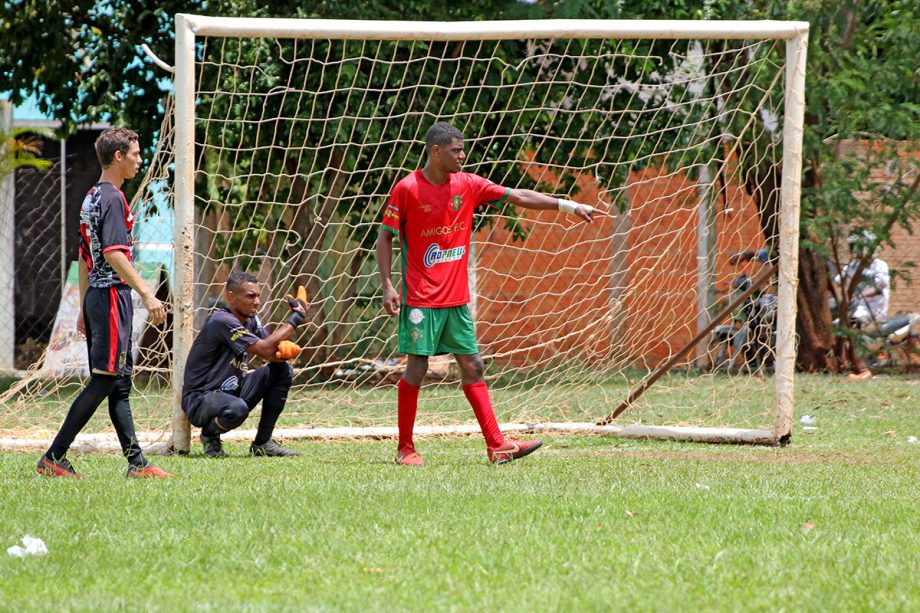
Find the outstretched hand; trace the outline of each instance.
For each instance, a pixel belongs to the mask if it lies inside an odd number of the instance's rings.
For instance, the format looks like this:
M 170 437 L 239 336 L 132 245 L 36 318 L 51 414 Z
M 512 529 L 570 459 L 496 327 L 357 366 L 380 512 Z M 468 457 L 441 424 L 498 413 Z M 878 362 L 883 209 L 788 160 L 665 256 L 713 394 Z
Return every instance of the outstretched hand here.
M 590 223 L 592 222 L 595 215 L 602 216 L 609 216 L 609 213 L 604 209 L 587 205 L 578 204 L 575 209 L 574 212 L 577 216 Z

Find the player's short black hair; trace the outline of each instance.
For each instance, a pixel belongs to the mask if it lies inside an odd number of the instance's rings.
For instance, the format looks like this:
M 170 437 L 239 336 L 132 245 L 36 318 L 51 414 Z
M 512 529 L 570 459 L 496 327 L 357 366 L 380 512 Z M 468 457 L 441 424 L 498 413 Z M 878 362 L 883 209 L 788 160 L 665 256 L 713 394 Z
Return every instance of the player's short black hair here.
M 454 140 L 463 140 L 464 136 L 462 132 L 451 124 L 444 122 L 435 122 L 428 130 L 426 134 L 426 149 L 430 150 L 434 145 L 443 146 L 448 145 Z
M 253 274 L 243 271 L 233 271 L 230 275 L 226 283 L 226 287 L 227 291 L 238 291 L 244 283 L 258 283 L 258 279 Z

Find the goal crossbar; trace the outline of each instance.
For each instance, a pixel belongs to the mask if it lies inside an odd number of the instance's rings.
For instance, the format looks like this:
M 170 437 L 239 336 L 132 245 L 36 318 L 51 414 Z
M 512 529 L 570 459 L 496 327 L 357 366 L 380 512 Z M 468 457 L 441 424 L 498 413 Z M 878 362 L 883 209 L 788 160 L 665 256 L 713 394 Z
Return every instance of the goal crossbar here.
M 179 14 L 176 23 L 181 19 L 195 36 L 265 37 L 318 39 L 371 40 L 507 40 L 538 37 L 564 38 L 681 39 L 708 38 L 737 39 L 792 39 L 808 32 L 809 23 L 794 21 L 754 21 L 746 20 L 724 21 L 686 20 L 513 20 L 488 22 L 468 21 L 449 22 L 427 21 L 377 21 L 268 18 L 264 19 L 219 17 Z

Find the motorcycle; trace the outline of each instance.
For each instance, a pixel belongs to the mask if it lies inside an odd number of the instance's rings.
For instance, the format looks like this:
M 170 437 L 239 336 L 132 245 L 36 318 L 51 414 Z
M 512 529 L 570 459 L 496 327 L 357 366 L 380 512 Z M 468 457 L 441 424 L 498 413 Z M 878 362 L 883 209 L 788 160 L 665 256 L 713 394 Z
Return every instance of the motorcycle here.
M 710 366 L 713 371 L 737 372 L 743 370 L 752 371 L 762 369 L 769 370 L 773 368 L 776 342 L 776 328 L 777 296 L 762 290 L 753 293 L 734 314 L 730 323 L 717 326 L 713 329 L 709 344 Z M 743 293 L 751 287 L 753 281 L 746 274 L 742 274 L 731 281 L 730 299 Z
M 870 362 L 870 368 L 889 368 L 903 365 L 906 371 L 911 371 L 915 365 L 920 364 L 920 313 L 901 313 L 880 324 L 877 329 L 867 332 L 862 339 L 863 345 L 872 355 Z

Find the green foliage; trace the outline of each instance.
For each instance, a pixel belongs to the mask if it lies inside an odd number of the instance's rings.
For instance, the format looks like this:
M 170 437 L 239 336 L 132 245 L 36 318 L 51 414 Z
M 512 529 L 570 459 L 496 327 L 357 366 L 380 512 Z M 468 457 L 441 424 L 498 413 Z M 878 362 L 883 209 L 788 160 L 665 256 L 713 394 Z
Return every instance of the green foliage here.
M 228 210 L 265 231 L 233 233 L 223 240 L 222 250 L 243 254 L 257 265 L 259 257 L 289 255 L 292 274 L 304 274 L 307 263 L 295 257 L 307 238 L 324 247 L 344 238 L 304 232 L 334 219 L 347 221 L 354 230 L 345 239 L 368 255 L 375 237 L 379 206 L 349 207 L 359 197 L 378 203 L 403 171 L 416 166 L 423 154 L 417 145 L 427 124 L 448 108 L 470 137 L 470 169 L 511 184 L 521 179 L 518 165 L 497 165 L 497 157 L 518 159 L 526 153 L 545 165 L 564 163 L 572 172 L 560 177 L 564 190 L 574 192 L 575 173 L 592 173 L 608 186 L 623 183 L 627 160 L 637 169 L 645 165 L 678 166 L 719 153 L 717 135 L 742 135 L 735 149 L 748 189 L 758 197 L 768 242 L 778 233 L 770 197 L 757 191 L 780 168 L 766 116 L 782 114 L 782 100 L 770 99 L 762 110 L 744 102 L 732 115 L 720 115 L 714 103 L 694 105 L 693 116 L 672 117 L 667 113 L 634 113 L 638 100 L 628 95 L 602 96 L 608 73 L 629 84 L 652 71 L 651 57 L 672 59 L 669 41 L 620 41 L 622 53 L 613 53 L 615 41 L 581 41 L 568 48 L 569 58 L 519 64 L 524 44 L 510 41 L 496 46 L 491 64 L 467 62 L 461 57 L 479 54 L 478 45 L 333 42 L 226 41 L 199 47 L 200 58 L 220 60 L 222 70 L 202 73 L 202 91 L 212 91 L 199 101 L 227 123 L 208 134 L 209 143 L 231 143 L 239 148 L 232 154 L 206 155 L 201 162 L 208 171 L 204 211 Z M 326 0 L 306 5 L 286 1 L 224 0 L 167 0 L 151 10 L 120 0 L 103 3 L 20 0 L 4 4 L 0 21 L 0 76 L 17 103 L 26 93 L 38 94 L 40 108 L 63 120 L 67 132 L 81 122 L 109 118 L 153 137 L 159 125 L 165 75 L 139 51 L 144 42 L 169 63 L 173 54 L 173 14 L 185 12 L 235 16 L 439 20 L 570 18 L 615 19 L 798 19 L 810 22 L 801 243 L 828 259 L 845 227 L 867 228 L 888 244 L 894 222 L 911 230 L 919 214 L 915 158 L 892 164 L 896 143 L 920 141 L 920 82 L 912 49 L 920 48 L 920 25 L 914 0 L 743 2 L 739 0 L 562 0 L 525 3 L 506 0 L 375 2 L 357 7 L 352 1 Z M 723 79 L 709 83 L 706 99 L 745 85 L 765 86 L 776 77 L 782 47 L 763 46 L 752 51 L 767 62 L 755 63 L 741 42 L 725 41 L 702 69 Z M 401 87 L 386 86 L 388 75 L 360 58 L 323 70 L 315 61 L 360 48 L 364 57 L 392 58 L 404 71 Z M 593 108 L 620 112 L 629 119 L 616 128 L 627 135 L 659 133 L 660 138 L 631 138 L 620 160 L 608 147 L 610 128 Z M 387 138 L 380 116 L 400 117 L 404 124 L 387 164 L 375 150 L 357 144 Z M 450 97 L 413 98 L 413 86 L 436 79 L 443 87 L 460 82 L 478 84 Z M 881 140 L 885 145 L 863 160 L 841 157 L 838 144 L 847 139 Z M 314 93 L 313 107 L 325 110 L 323 121 L 302 121 L 303 102 L 285 92 L 288 83 Z M 519 135 L 496 134 L 503 109 L 521 114 Z M 579 53 L 607 56 L 602 70 L 586 70 L 571 57 Z M 571 84 L 528 86 L 534 77 L 551 72 L 564 74 Z M 258 213 L 254 202 L 299 201 L 301 212 L 281 207 Z M 479 94 L 490 96 L 491 114 L 472 113 Z M 459 59 L 442 62 L 436 77 L 421 58 L 427 56 Z M 890 172 L 884 184 L 873 181 L 871 169 L 888 164 Z M 524 230 L 512 215 L 507 227 L 520 239 Z M 672 128 L 678 124 L 707 126 L 691 134 Z M 532 101 L 559 101 L 554 112 Z M 257 103 L 243 92 L 265 93 Z M 566 107 L 566 100 L 578 100 L 578 112 Z M 665 98 L 652 100 L 652 108 L 669 104 Z M 802 287 L 805 292 L 825 292 L 824 287 Z M 673 97 L 687 95 L 674 86 Z
M 51 162 L 40 157 L 40 136 L 51 137 L 51 131 L 39 128 L 15 128 L 8 132 L 0 132 L 0 181 L 18 168 L 33 168 L 39 170 L 45 170 L 51 166 Z
M 173 54 L 172 14 L 179 12 L 198 12 L 204 3 L 199 0 L 165 0 L 150 8 L 140 3 L 115 0 L 111 2 L 40 0 L 15 0 L 3 3 L 0 15 L 0 80 L 10 92 L 13 103 L 19 103 L 30 94 L 37 95 L 39 109 L 63 122 L 63 133 L 72 133 L 79 124 L 103 120 L 131 125 L 150 143 L 159 128 L 162 115 L 160 100 L 168 88 L 162 80 L 167 76 L 142 53 L 140 45 L 146 42 L 157 55 L 169 62 Z

